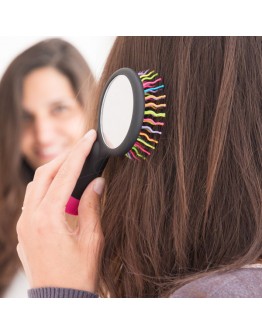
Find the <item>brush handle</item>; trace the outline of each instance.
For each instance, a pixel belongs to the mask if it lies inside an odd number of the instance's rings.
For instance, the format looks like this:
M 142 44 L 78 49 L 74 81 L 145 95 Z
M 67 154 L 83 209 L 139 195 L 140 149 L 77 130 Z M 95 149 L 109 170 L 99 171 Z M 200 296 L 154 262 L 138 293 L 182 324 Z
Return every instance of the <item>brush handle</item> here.
M 100 146 L 98 141 L 96 141 L 93 146 L 91 151 L 84 164 L 81 172 L 74 189 L 70 198 L 66 206 L 65 212 L 72 215 L 78 215 L 78 206 L 82 195 L 84 191 L 88 185 L 93 180 L 101 175 L 105 167 L 108 160 L 108 157 L 101 153 Z

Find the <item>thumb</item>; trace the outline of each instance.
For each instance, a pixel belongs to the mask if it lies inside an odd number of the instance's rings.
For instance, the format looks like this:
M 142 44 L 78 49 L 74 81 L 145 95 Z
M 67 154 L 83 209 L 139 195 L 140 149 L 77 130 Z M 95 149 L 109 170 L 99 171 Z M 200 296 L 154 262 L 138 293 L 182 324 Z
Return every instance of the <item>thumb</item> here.
M 85 190 L 81 198 L 78 210 L 78 215 L 80 231 L 81 234 L 97 233 L 99 234 L 103 232 L 101 232 L 101 216 L 100 218 L 101 210 L 101 196 L 104 190 L 105 184 L 105 178 L 99 177 L 92 181 Z

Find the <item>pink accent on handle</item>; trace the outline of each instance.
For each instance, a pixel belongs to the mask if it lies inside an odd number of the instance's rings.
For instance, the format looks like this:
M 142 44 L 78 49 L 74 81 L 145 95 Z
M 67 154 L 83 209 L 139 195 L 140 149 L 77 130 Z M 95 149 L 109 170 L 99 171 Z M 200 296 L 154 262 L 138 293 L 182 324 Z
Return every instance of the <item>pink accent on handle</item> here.
M 66 205 L 65 212 L 69 214 L 77 216 L 78 214 L 78 208 L 80 200 L 77 199 L 71 196 L 68 201 Z

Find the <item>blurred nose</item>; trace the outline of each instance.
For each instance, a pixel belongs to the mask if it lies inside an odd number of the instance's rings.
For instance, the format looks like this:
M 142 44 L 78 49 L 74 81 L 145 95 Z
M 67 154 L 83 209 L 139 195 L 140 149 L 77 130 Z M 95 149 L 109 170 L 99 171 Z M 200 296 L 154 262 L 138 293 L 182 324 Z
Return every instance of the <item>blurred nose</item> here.
M 43 146 L 47 146 L 51 144 L 54 140 L 56 131 L 55 130 L 55 125 L 53 121 L 50 118 L 46 117 L 39 117 L 35 119 L 35 135 L 36 143 Z

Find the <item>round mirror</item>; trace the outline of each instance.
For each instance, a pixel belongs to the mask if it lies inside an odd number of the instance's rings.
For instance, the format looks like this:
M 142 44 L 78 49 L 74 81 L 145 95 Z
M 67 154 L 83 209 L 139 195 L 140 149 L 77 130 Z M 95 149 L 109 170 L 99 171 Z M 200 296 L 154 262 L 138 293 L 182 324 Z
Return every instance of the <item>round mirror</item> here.
M 117 75 L 110 83 L 107 88 L 104 95 L 101 107 L 100 122 L 101 132 L 104 142 L 110 149 L 114 149 L 118 147 L 124 140 L 128 132 L 131 122 L 133 114 L 134 99 L 132 86 L 127 76 L 123 75 Z

